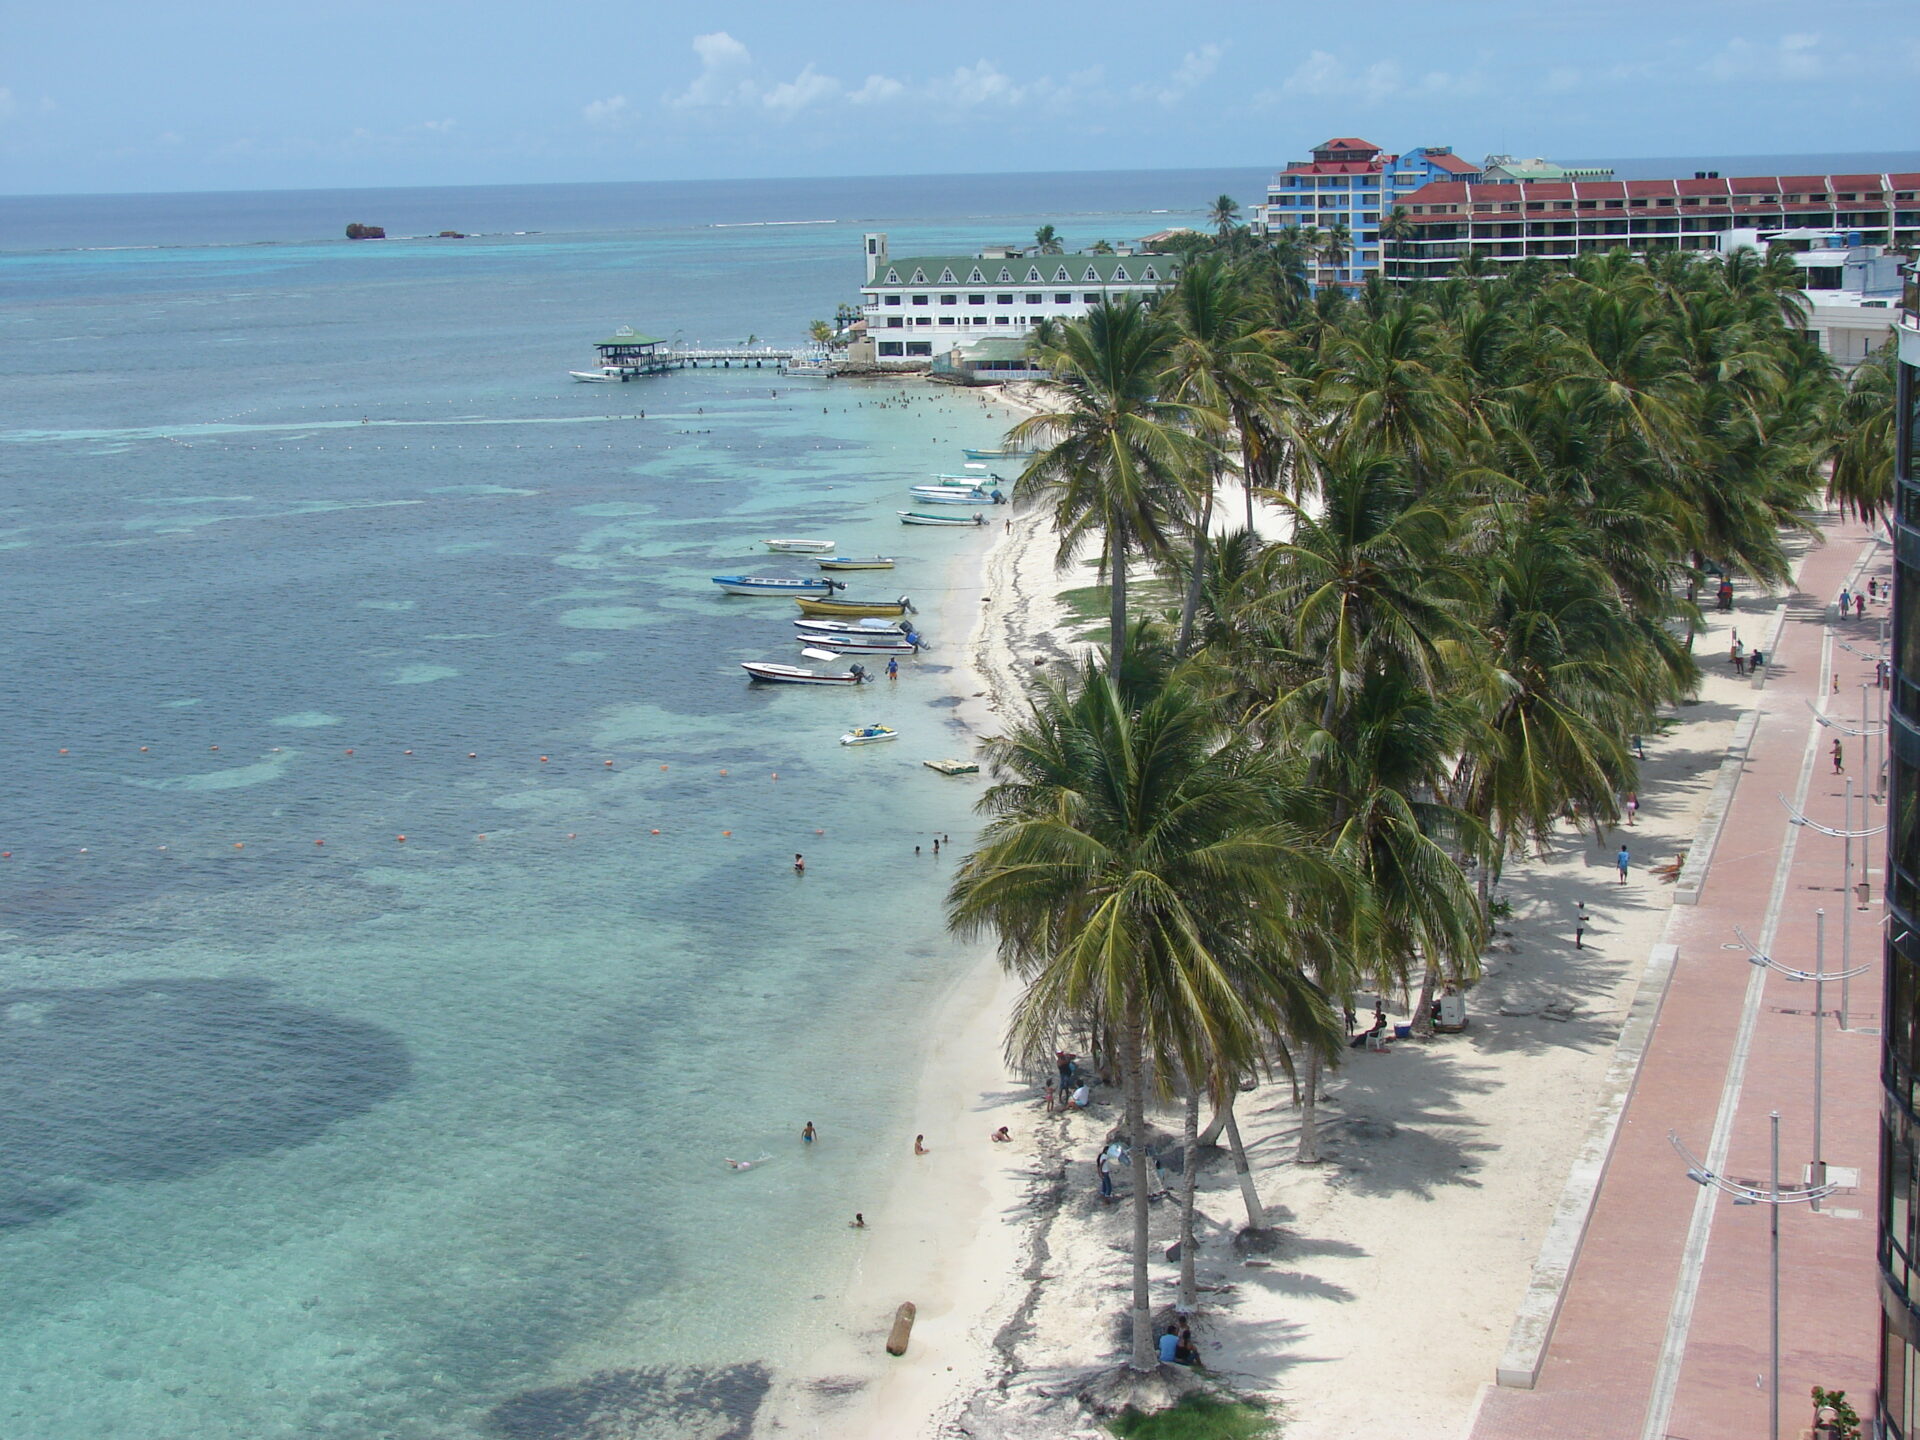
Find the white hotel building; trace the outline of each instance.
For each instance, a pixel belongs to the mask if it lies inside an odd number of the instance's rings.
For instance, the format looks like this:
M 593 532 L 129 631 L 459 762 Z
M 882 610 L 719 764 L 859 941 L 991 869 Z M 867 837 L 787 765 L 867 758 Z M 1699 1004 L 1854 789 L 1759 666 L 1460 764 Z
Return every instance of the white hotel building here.
M 1183 262 L 1178 255 L 1128 253 L 1052 255 L 1030 254 L 1016 248 L 991 248 L 970 256 L 936 255 L 891 259 L 885 233 L 865 235 L 867 272 L 860 311 L 881 362 L 929 358 L 982 339 L 1022 339 L 1041 320 L 1078 318 L 1102 301 L 1131 295 L 1150 302 L 1178 278 Z

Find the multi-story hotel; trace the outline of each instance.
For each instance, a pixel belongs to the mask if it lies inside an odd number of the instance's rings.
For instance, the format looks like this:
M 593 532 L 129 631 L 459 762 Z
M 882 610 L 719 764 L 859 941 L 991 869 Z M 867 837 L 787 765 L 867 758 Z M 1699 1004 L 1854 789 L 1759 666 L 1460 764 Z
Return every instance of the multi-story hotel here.
M 1476 180 L 1481 169 L 1453 154 L 1449 147 L 1423 146 L 1402 155 L 1389 155 L 1366 140 L 1339 136 L 1314 148 L 1311 160 L 1293 162 L 1270 181 L 1266 203 L 1254 211 L 1254 224 L 1270 235 L 1287 228 L 1304 228 L 1324 232 L 1343 224 L 1351 236 L 1351 247 L 1339 263 L 1321 265 L 1313 272 L 1316 285 L 1357 286 L 1382 269 L 1379 223 L 1404 197 L 1437 180 Z
M 1008 246 L 965 256 L 942 255 L 890 258 L 885 234 L 866 235 L 867 277 L 862 289 L 861 314 L 877 357 L 884 362 L 935 356 L 981 339 L 1021 339 L 1042 320 L 1078 318 L 1103 301 L 1132 296 L 1149 301 L 1176 281 L 1183 265 L 1179 255 L 1137 253 L 1125 248 L 1114 254 L 1038 254 Z
M 1878 1250 L 1882 1328 L 1879 1433 L 1891 1440 L 1920 1438 L 1920 1216 L 1915 1197 L 1920 1194 L 1920 318 L 1911 307 L 1899 316 L 1895 446 L 1893 676 L 1890 712 L 1890 791 L 1886 897 L 1889 910 L 1883 1005 L 1882 1128 Z
M 1733 229 L 1838 231 L 1854 235 L 1856 244 L 1908 247 L 1920 242 L 1920 173 L 1733 177 L 1698 171 L 1691 180 L 1437 181 L 1406 195 L 1402 203 L 1414 235 L 1390 246 L 1386 272 L 1391 279 L 1440 279 L 1470 253 L 1500 265 L 1534 257 L 1555 260 L 1622 247 L 1640 254 L 1672 248 L 1715 250 L 1720 233 Z

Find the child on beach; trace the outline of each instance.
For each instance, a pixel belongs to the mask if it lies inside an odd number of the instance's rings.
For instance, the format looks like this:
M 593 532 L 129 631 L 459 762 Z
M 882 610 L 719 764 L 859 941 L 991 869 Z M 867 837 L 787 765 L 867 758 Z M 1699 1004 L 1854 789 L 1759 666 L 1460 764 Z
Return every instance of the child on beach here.
M 1619 883 L 1623 885 L 1627 883 L 1630 861 L 1630 855 L 1627 848 L 1623 843 L 1616 856 L 1616 862 L 1619 878 Z

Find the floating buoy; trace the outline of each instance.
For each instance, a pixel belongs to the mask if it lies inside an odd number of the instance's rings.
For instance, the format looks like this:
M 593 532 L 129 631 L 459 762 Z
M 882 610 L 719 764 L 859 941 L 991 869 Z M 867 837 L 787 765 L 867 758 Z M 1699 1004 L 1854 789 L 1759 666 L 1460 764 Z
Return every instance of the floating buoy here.
M 144 745 L 139 747 L 140 753 L 149 753 L 149 747 Z
M 727 776 L 729 773 L 728 769 L 720 769 L 719 774 L 723 777 Z
M 771 780 L 777 781 L 779 777 L 776 771 L 771 776 Z
M 218 751 L 220 747 L 216 744 L 209 747 L 210 751 Z
M 69 752 L 68 748 L 60 748 L 58 753 L 62 755 L 67 755 Z
M 549 763 L 549 757 L 542 754 L 539 758 L 540 763 Z
M 723 837 L 730 837 L 732 833 L 731 830 L 722 830 Z
M 815 832 L 817 836 L 818 835 L 824 835 L 824 829 L 816 828 Z
M 567 838 L 571 840 L 577 838 L 576 834 L 573 832 L 568 832 Z
M 234 842 L 233 847 L 232 848 L 239 850 L 244 848 L 244 842 Z
M 0 852 L 0 859 L 8 859 L 12 858 L 12 852 L 9 851 L 5 852 Z
M 410 756 L 414 753 L 411 749 L 403 750 L 404 755 Z
M 347 755 L 350 756 L 354 754 L 354 749 L 348 748 L 343 752 Z
M 649 831 L 653 835 L 658 835 L 662 832 L 656 828 Z
M 407 837 L 403 834 L 396 836 L 396 843 L 404 843 Z
M 313 843 L 317 846 L 324 846 L 325 842 L 324 839 L 316 838 Z
M 669 766 L 666 764 L 661 764 L 659 768 L 663 771 L 668 770 Z
M 612 760 L 605 760 L 602 764 L 606 767 L 611 768 L 614 763 Z
M 487 839 L 487 835 L 484 833 L 477 834 L 477 840 L 483 841 Z

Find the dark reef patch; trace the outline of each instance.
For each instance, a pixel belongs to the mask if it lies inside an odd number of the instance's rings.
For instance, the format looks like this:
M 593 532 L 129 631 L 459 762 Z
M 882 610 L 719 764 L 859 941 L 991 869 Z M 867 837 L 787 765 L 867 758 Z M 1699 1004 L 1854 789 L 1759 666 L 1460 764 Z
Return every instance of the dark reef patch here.
M 263 980 L 195 978 L 136 982 L 111 987 L 0 990 L 0 1188 L 0 1231 L 46 1220 L 85 1203 L 93 1186 L 191 1176 L 231 1160 L 308 1144 L 335 1123 L 370 1109 L 408 1084 L 411 1064 L 402 1039 L 381 1027 L 277 997 Z
M 756 1362 L 719 1367 L 658 1367 L 604 1371 L 570 1384 L 525 1391 L 497 1405 L 489 1414 L 490 1429 L 507 1440 L 732 1440 L 747 1440 L 756 1414 L 771 1385 L 770 1371 Z

